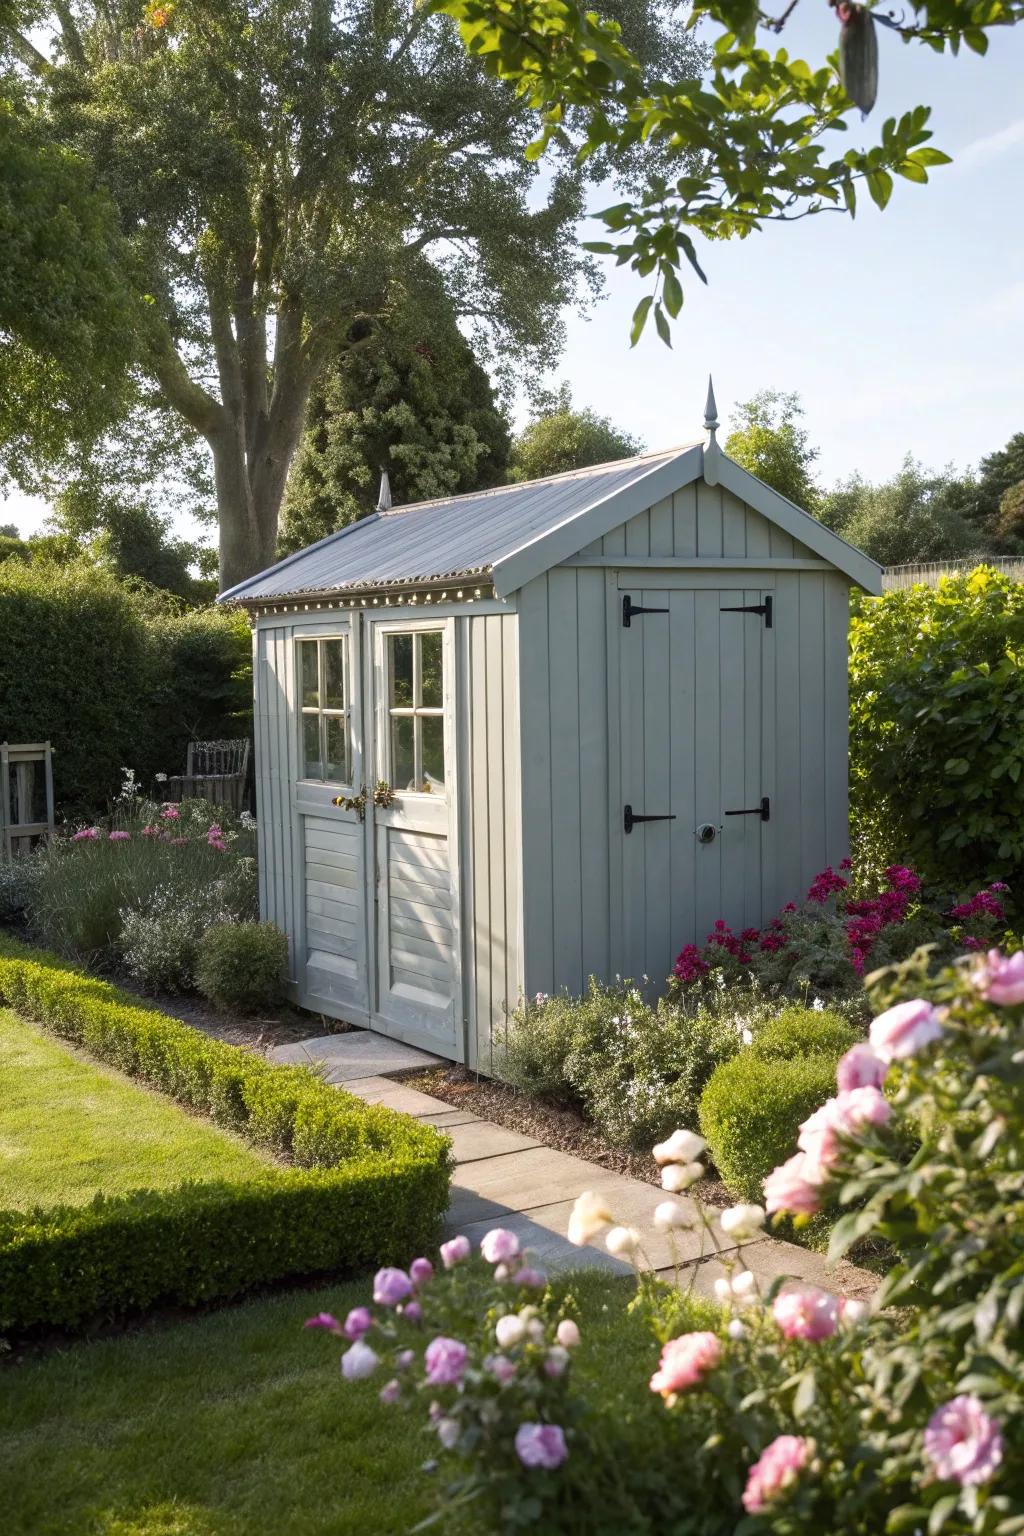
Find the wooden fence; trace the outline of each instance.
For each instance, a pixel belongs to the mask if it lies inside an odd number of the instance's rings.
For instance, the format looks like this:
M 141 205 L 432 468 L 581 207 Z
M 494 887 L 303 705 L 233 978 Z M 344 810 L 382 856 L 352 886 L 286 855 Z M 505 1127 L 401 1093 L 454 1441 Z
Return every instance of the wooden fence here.
M 0 858 L 8 859 L 30 851 L 37 840 L 52 833 L 54 826 L 54 802 L 51 746 L 49 742 L 15 744 L 0 741 Z
M 981 565 L 991 566 L 1018 581 L 1024 581 L 1024 557 L 974 557 L 965 559 L 918 563 L 887 567 L 882 573 L 883 590 L 907 589 L 917 585 L 937 586 L 941 577 L 967 573 Z

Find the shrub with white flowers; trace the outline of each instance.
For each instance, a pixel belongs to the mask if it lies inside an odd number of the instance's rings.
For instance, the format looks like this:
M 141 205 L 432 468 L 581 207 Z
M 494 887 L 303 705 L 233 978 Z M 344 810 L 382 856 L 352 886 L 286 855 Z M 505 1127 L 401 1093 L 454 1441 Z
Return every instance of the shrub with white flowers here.
M 683 1536 L 803 1536 L 812 1531 L 838 1536 L 1022 1536 L 1024 1519 L 1024 950 L 1009 957 L 992 950 L 930 975 L 928 951 L 868 980 L 877 1011 L 868 1041 L 854 1045 L 838 1063 L 836 1092 L 800 1126 L 797 1151 L 765 1179 L 765 1199 L 710 1213 L 688 1194 L 704 1174 L 702 1138 L 682 1129 L 654 1148 L 667 1196 L 654 1213 L 655 1228 L 717 1264 L 718 1327 L 679 1329 L 680 1297 L 655 1279 L 644 1258 L 642 1234 L 621 1223 L 599 1192 L 583 1192 L 570 1219 L 569 1237 L 579 1245 L 598 1241 L 637 1268 L 637 1307 L 652 1330 L 650 1393 L 661 1399 L 671 1439 L 652 1433 L 641 1447 L 622 1413 L 616 1421 L 627 1444 L 618 1472 L 640 1498 L 686 1486 L 690 1503 L 628 1527 Z M 596 1458 L 590 1439 L 594 1414 L 571 1390 L 572 1356 L 586 1350 L 586 1329 L 564 1314 L 514 1234 L 495 1228 L 474 1257 L 464 1236 L 443 1246 L 441 1274 L 425 1260 L 376 1276 L 373 1310 L 359 1307 L 342 1323 L 325 1316 L 310 1321 L 350 1340 L 341 1368 L 347 1378 L 387 1373 L 383 1402 L 427 1398 L 437 1443 L 458 1469 L 441 1514 L 473 1504 L 475 1531 L 607 1531 L 607 1467 L 614 1445 Z M 838 1210 L 833 1257 L 867 1234 L 887 1243 L 894 1261 L 870 1306 L 810 1285 L 760 1284 L 756 1245 L 773 1213 L 805 1221 L 826 1207 Z M 573 1470 L 590 1456 L 585 1477 Z

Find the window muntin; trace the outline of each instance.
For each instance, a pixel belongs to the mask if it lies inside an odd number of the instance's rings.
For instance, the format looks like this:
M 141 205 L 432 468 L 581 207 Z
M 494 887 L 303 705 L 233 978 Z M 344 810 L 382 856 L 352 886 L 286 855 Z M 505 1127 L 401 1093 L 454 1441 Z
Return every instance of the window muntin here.
M 444 637 L 442 631 L 413 631 L 388 634 L 385 638 L 388 697 L 389 774 L 393 789 L 403 792 L 443 794 L 445 785 L 444 724 Z
M 348 638 L 344 636 L 298 639 L 301 723 L 302 774 L 304 778 L 345 785 L 352 783 L 352 765 Z

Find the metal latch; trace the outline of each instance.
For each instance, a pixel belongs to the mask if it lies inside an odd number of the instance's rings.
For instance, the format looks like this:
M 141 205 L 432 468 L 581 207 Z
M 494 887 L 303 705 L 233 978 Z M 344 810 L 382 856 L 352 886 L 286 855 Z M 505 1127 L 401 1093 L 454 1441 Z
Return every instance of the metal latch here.
M 653 613 L 666 613 L 670 610 L 665 607 L 646 607 L 633 604 L 630 595 L 626 594 L 622 601 L 622 625 L 627 628 L 631 626 L 631 621 L 634 616 Z
M 730 612 L 751 613 L 763 616 L 765 623 L 765 628 L 769 629 L 773 628 L 773 599 L 769 594 L 762 604 L 754 605 L 729 606 L 720 608 L 720 612 Z
M 624 831 L 628 835 L 633 829 L 634 825 L 640 823 L 676 819 L 675 814 L 644 815 L 634 813 L 631 804 L 624 805 L 623 819 Z
M 761 799 L 759 806 L 745 809 L 730 810 L 725 812 L 725 816 L 736 816 L 757 815 L 764 823 L 770 820 L 770 798 L 766 796 Z

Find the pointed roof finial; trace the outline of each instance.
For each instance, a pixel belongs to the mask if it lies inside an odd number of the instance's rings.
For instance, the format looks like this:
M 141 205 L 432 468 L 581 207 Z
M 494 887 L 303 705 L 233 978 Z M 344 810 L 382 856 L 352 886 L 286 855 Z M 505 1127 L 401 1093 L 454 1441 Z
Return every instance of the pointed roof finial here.
M 711 441 L 715 442 L 715 434 L 719 424 L 718 416 L 711 375 L 709 373 L 708 389 L 705 410 L 704 426 L 710 435 Z
M 382 465 L 379 495 L 376 510 L 382 512 L 389 510 L 392 506 L 392 497 L 388 473 Z

